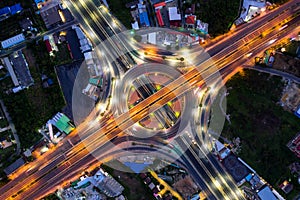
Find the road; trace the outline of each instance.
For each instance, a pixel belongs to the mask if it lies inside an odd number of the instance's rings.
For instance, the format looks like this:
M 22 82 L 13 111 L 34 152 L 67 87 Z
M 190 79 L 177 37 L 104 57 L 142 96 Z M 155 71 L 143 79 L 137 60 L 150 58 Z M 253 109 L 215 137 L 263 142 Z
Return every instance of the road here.
M 62 25 L 50 30 L 38 35 L 34 38 L 29 40 L 25 40 L 25 41 L 7 49 L 0 50 L 0 57 L 4 57 L 9 55 L 10 54 L 14 52 L 22 49 L 26 47 L 27 45 L 27 43 L 29 43 L 35 40 L 39 40 L 45 36 L 45 35 L 49 35 L 59 31 L 68 29 L 69 28 L 78 23 L 75 19 L 73 21 L 67 22 Z
M 8 120 L 9 126 L 16 141 L 17 147 L 15 154 L 18 155 L 21 153 L 21 146 L 19 138 L 17 134 L 17 132 L 10 116 L 5 105 L 4 104 L 3 100 L 0 100 L 0 104 L 5 115 L 7 122 Z
M 244 68 L 253 69 L 258 71 L 267 73 L 272 74 L 278 76 L 280 76 L 286 79 L 291 80 L 299 84 L 300 82 L 300 78 L 288 73 L 281 71 L 271 68 L 262 67 L 258 66 L 249 66 L 243 65 L 242 67 Z
M 55 185 L 59 184 L 58 179 L 50 178 L 49 177 L 63 176 L 72 172 L 74 163 L 79 162 L 85 163 L 86 157 L 89 153 L 84 146 L 88 144 L 92 148 L 100 149 L 99 146 L 105 147 L 107 141 L 120 136 L 120 132 L 128 127 L 133 125 L 132 122 L 138 121 L 148 115 L 147 108 L 155 104 L 164 105 L 169 101 L 173 99 L 177 96 L 184 93 L 191 88 L 194 84 L 204 82 L 201 78 L 198 70 L 191 70 L 191 71 L 180 77 L 166 87 L 160 90 L 135 106 L 135 107 L 129 110 L 129 112 L 119 116 L 119 118 L 115 119 L 108 118 L 103 127 L 95 133 L 88 136 L 85 145 L 81 142 L 74 146 L 64 154 L 60 156 L 57 156 L 50 160 L 51 162 L 44 164 L 44 167 L 40 166 L 42 158 L 38 160 L 37 164 L 39 170 L 26 178 L 18 179 L 20 183 L 12 181 L 16 184 L 9 183 L 13 188 L 9 191 L 9 186 L 5 186 L 6 190 L 1 187 L 1 199 L 5 199 L 17 193 L 18 191 L 23 190 L 23 192 L 15 199 L 28 199 L 28 195 L 37 191 L 41 192 L 46 190 L 42 190 L 41 185 L 47 184 L 48 185 Z M 224 67 L 242 57 L 251 48 L 259 46 L 264 46 L 272 36 L 269 36 L 259 40 L 248 46 L 244 46 L 245 41 L 238 45 L 242 47 L 239 51 L 235 51 L 237 48 L 233 42 L 232 47 L 226 49 L 227 54 L 220 52 L 214 59 L 223 65 L 219 65 L 219 69 L 226 72 L 225 68 L 222 69 L 221 66 Z M 83 124 L 78 127 L 77 131 L 87 131 L 85 132 L 94 131 L 94 127 L 89 125 L 89 119 L 94 119 L 89 117 Z M 214 74 L 209 65 L 205 67 L 205 61 L 201 68 L 210 74 Z M 66 168 L 63 172 L 58 168 L 54 169 L 53 166 L 63 166 Z M 226 55 L 230 52 L 235 52 L 228 56 Z M 72 168 L 67 168 L 67 166 L 72 164 Z M 206 78 L 214 78 L 213 76 L 209 76 Z M 281 31 L 277 30 L 275 35 Z M 81 170 L 86 164 L 81 166 Z M 128 121 L 129 117 L 132 120 Z M 232 69 L 228 68 L 230 72 Z M 32 181 L 37 180 L 36 183 Z M 257 30 L 251 30 L 254 32 Z M 46 179 L 42 177 L 48 177 Z

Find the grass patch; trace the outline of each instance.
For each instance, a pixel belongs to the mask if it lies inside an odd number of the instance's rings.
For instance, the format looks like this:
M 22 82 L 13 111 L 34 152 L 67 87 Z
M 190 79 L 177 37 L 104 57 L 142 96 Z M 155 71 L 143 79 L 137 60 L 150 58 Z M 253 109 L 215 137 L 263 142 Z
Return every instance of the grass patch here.
M 237 18 L 239 14 L 240 0 L 233 0 L 229 1 L 217 0 L 212 1 L 202 0 L 193 0 L 193 4 L 194 3 L 197 5 L 198 2 L 201 6 L 196 8 L 196 12 L 197 18 L 209 24 L 209 33 L 211 36 L 215 36 L 227 33 L 235 19 Z
M 241 137 L 242 150 L 239 156 L 244 160 L 272 185 L 277 187 L 282 179 L 292 178 L 288 169 L 288 165 L 298 160 L 294 154 L 286 147 L 287 142 L 300 130 L 300 120 L 293 114 L 282 109 L 277 103 L 279 101 L 284 84 L 280 77 L 271 76 L 267 74 L 249 70 L 244 70 L 243 72 L 236 75 L 226 84 L 227 88 L 232 88 L 229 92 L 227 99 L 227 104 L 228 112 L 231 117 L 231 125 L 226 121 L 222 135 L 228 138 Z M 296 191 L 300 192 L 299 184 L 294 185 Z
M 300 49 L 300 41 L 294 41 L 296 40 L 292 41 L 291 41 L 286 45 L 284 47 L 286 51 L 285 50 L 284 54 L 290 55 L 294 57 L 296 57 L 296 52 L 299 47 Z
M 133 1 L 131 0 L 110 0 L 109 2 L 108 0 L 109 8 L 113 14 L 127 29 L 131 29 L 131 21 L 132 17 L 130 13 L 130 9 L 125 7 L 125 4 Z
M 67 46 L 67 43 L 62 43 L 57 45 L 58 47 L 58 52 L 54 52 L 54 56 L 55 55 L 53 59 L 53 63 L 56 65 L 60 65 L 70 63 L 72 62 L 72 60 L 70 56 L 70 53 Z
M 16 14 L 16 15 L 10 17 L 0 22 L 0 28 L 1 26 L 0 33 L 0 40 L 4 40 L 14 36 L 21 33 L 21 28 L 18 22 L 19 20 L 23 18 L 20 14 Z
M 61 199 L 57 197 L 56 194 L 51 194 L 47 195 L 47 196 L 42 198 L 42 200 L 59 200 Z
M 34 80 L 34 85 L 27 89 L 15 94 L 6 95 L 5 90 L 13 86 L 9 77 L 1 81 L 2 97 L 15 125 L 20 139 L 22 148 L 27 148 L 34 144 L 41 139 L 42 136 L 36 131 L 44 124 L 55 114 L 62 109 L 65 104 L 62 93 L 59 86 L 54 69 L 54 64 L 67 61 L 66 47 L 62 46 L 58 48 L 62 49 L 62 54 L 53 59 L 51 59 L 47 52 L 44 42 L 41 41 L 35 45 L 31 44 L 32 54 L 35 56 L 29 58 L 34 66 L 29 66 L 30 72 Z M 43 73 L 54 81 L 54 84 L 48 88 L 43 88 L 41 77 Z

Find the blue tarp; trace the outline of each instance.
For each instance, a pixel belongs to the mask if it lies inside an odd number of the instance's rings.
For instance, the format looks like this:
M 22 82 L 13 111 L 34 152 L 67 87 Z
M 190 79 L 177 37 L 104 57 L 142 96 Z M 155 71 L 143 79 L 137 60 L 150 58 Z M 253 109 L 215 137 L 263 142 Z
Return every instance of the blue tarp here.
M 140 15 L 140 22 L 142 26 L 150 26 L 150 24 L 147 12 L 144 12 L 140 13 L 139 17 Z
M 45 0 L 35 0 L 36 5 L 37 4 L 43 2 L 45 2 Z
M 22 11 L 24 9 L 22 8 L 20 3 L 19 3 L 17 4 L 16 4 L 10 7 L 11 14 L 13 15 L 17 13 Z
M 245 179 L 247 179 L 245 180 L 249 182 L 252 178 L 252 174 L 248 174 Z
M 8 7 L 3 7 L 5 8 L 1 8 L 0 11 L 0 16 L 5 15 L 11 14 L 10 13 L 10 8 Z
M 297 110 L 296 110 L 294 114 L 298 117 L 300 118 L 300 105 Z

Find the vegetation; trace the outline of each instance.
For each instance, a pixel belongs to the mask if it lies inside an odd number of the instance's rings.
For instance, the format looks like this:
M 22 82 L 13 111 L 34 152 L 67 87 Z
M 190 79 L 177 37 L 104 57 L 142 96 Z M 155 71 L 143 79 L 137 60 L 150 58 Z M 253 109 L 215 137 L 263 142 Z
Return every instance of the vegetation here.
M 126 28 L 131 29 L 131 21 L 132 17 L 130 13 L 130 9 L 125 7 L 125 3 L 126 4 L 133 1 L 131 0 L 110 0 L 109 2 L 108 0 L 109 8 L 113 14 Z
M 102 168 L 106 171 L 116 180 L 124 187 L 123 195 L 124 194 L 128 199 L 133 200 L 140 200 L 142 199 L 153 200 L 155 199 L 153 195 L 147 185 L 145 185 L 139 176 L 139 174 L 136 174 L 129 168 L 122 163 L 116 160 L 114 160 L 104 165 L 101 165 L 101 169 Z M 123 169 L 120 171 L 116 169 L 118 169 Z
M 249 70 L 245 70 L 234 76 L 226 85 L 228 89 L 232 87 L 227 98 L 227 105 L 231 120 L 231 125 L 226 121 L 222 135 L 228 138 L 240 137 L 242 148 L 239 156 L 243 159 L 259 173 L 264 178 L 272 185 L 277 187 L 283 179 L 287 179 L 291 178 L 294 183 L 294 187 L 296 191 L 300 192 L 299 184 L 296 183 L 296 179 L 289 173 L 288 165 L 298 160 L 296 157 L 286 146 L 289 140 L 293 138 L 296 133 L 300 131 L 300 126 L 299 119 L 293 114 L 285 110 L 276 103 L 279 101 L 284 84 L 280 77 L 273 77 L 267 74 Z
M 10 0 L 8 1 L 0 1 L 0 8 L 7 6 L 11 6 L 17 4 L 17 3 L 21 3 L 21 6 L 24 8 L 28 8 L 34 3 L 33 0 Z
M 31 45 L 32 53 L 36 59 L 34 63 L 30 62 L 31 66 L 29 66 L 30 72 L 34 80 L 34 85 L 25 90 L 15 94 L 6 94 L 5 91 L 13 86 L 9 77 L 1 81 L 2 97 L 16 127 L 23 148 L 27 148 L 34 144 L 41 139 L 41 135 L 36 131 L 43 125 L 56 113 L 65 105 L 61 90 L 57 81 L 54 69 L 54 65 L 68 61 L 67 54 L 64 46 L 58 46 L 62 53 L 57 55 L 57 57 L 51 58 L 48 54 L 44 42 L 40 41 L 37 45 L 33 44 Z M 54 81 L 54 84 L 48 88 L 43 88 L 41 78 L 42 74 L 46 75 Z
M 286 51 L 282 53 L 295 57 L 297 56 L 296 53 L 298 48 L 300 48 L 300 41 L 298 41 L 292 40 L 294 41 L 291 41 L 284 46 L 282 47 L 284 47 Z
M 0 28 L 1 26 L 0 33 L 0 40 L 4 40 L 14 36 L 21 33 L 21 29 L 19 24 L 18 21 L 23 18 L 20 14 L 16 14 L 16 15 L 10 17 L 0 22 Z
M 51 194 L 49 195 L 45 196 L 47 197 L 42 198 L 42 200 L 60 200 L 60 198 L 58 198 L 55 194 Z
M 280 5 L 285 3 L 289 1 L 290 0 L 271 0 L 268 2 L 278 4 Z
M 205 22 L 209 24 L 209 33 L 211 36 L 215 36 L 226 33 L 230 28 L 232 24 L 239 15 L 239 9 L 241 1 L 239 0 L 233 0 L 229 1 L 219 0 L 210 1 L 204 0 L 193 0 L 193 3 L 201 5 L 199 6 L 201 7 L 196 7 L 196 12 L 197 18 L 198 18 Z

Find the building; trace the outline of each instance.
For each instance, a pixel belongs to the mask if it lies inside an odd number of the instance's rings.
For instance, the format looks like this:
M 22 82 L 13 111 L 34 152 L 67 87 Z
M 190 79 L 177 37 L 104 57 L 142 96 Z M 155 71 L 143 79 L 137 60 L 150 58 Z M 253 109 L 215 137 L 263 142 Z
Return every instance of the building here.
M 17 4 L 16 4 L 12 6 L 8 7 L 9 6 L 0 9 L 0 21 L 5 19 L 22 11 L 24 9 L 22 8 L 20 3 L 19 3 Z
M 22 8 L 20 3 L 19 3 L 17 4 L 16 4 L 10 7 L 10 11 L 11 15 L 14 15 L 21 12 L 23 9 L 24 8 Z
M 62 23 L 62 21 L 61 17 L 58 11 L 62 9 L 60 3 L 55 1 L 53 3 L 52 1 L 49 3 L 44 5 L 40 10 L 40 14 L 45 24 L 47 29 L 53 28 L 54 27 L 60 23 Z
M 24 30 L 32 30 L 33 23 L 32 22 L 29 18 L 26 18 L 19 21 L 19 23 L 20 27 Z
M 0 11 L 0 19 L 4 19 L 7 18 L 10 14 L 10 8 L 8 7 L 3 7 L 5 8 L 1 8 Z
M 0 148 L 6 149 L 7 148 L 11 146 L 12 146 L 13 143 L 9 141 L 8 142 L 5 138 L 4 140 L 0 140 Z
M 12 54 L 8 57 L 5 57 L 3 60 L 4 64 L 6 67 L 9 73 L 15 87 L 14 89 L 13 87 L 13 92 L 15 93 L 23 89 L 32 85 L 33 85 L 34 81 L 30 73 L 27 62 L 24 56 L 21 51 L 17 51 Z
M 52 118 L 52 119 L 47 122 L 50 123 L 56 127 L 60 131 L 66 133 L 64 134 L 69 134 L 74 130 L 74 126 L 71 122 L 69 118 L 63 114 L 59 112 Z
M 169 20 L 168 11 L 166 7 L 166 2 L 159 2 L 161 3 L 154 4 L 155 12 L 158 23 L 158 25 L 161 27 L 165 27 L 163 26 L 169 27 L 170 25 Z
M 19 168 L 25 164 L 25 160 L 24 162 L 23 158 L 20 158 L 6 168 L 4 170 L 5 174 L 8 176 L 14 172 Z
M 19 86 L 19 82 L 12 66 L 10 61 L 8 57 L 4 57 L 6 58 L 3 58 L 4 65 L 5 65 L 8 71 L 13 82 L 13 83 L 16 87 Z
M 113 178 L 106 172 L 105 172 L 101 169 L 94 175 L 93 179 L 94 178 L 93 184 L 97 186 L 103 193 L 110 197 L 116 197 L 120 195 L 124 189 L 125 188 L 121 185 Z
M 239 18 L 235 21 L 235 25 L 238 25 L 244 22 L 248 22 L 250 20 L 254 17 L 258 15 L 265 10 L 266 6 L 266 1 L 246 1 L 244 0 L 243 3 L 242 10 Z
M 178 27 L 180 26 L 182 18 L 181 19 L 181 15 L 182 14 L 178 13 L 178 8 L 176 7 L 169 7 L 168 10 L 169 17 L 170 23 L 170 25 Z
M 230 149 L 227 148 L 227 147 L 217 140 L 216 139 L 214 146 L 214 148 L 216 152 L 219 159 L 220 160 L 222 160 L 227 157 L 227 155 L 231 154 L 230 153 Z
M 244 180 L 250 172 L 249 168 L 246 166 L 244 164 L 237 156 L 232 153 L 227 156 L 227 157 L 222 160 L 222 163 L 227 170 L 228 172 L 233 178 L 236 182 L 237 183 L 238 183 Z
M 293 184 L 290 183 L 286 180 L 281 184 L 279 186 L 285 193 L 286 194 L 290 193 L 293 189 Z
M 295 112 L 295 115 L 300 118 L 300 104 L 298 108 Z
M 80 28 L 77 26 L 72 26 L 72 29 L 75 30 L 77 36 L 79 41 L 80 47 L 81 52 L 84 53 L 92 51 L 92 45 L 91 43 Z
M 22 32 L 21 34 L 19 34 L 3 41 L 1 43 L 2 48 L 5 48 L 3 49 L 11 47 L 24 41 L 25 41 L 25 37 Z
M 196 17 L 195 15 L 189 15 L 185 17 L 185 23 L 188 28 L 194 28 L 195 27 Z
M 260 190 L 257 194 L 261 200 L 277 200 L 277 199 L 271 190 L 269 186 L 265 186 L 264 188 Z
M 150 25 L 149 18 L 147 13 L 146 6 L 140 3 L 138 4 L 138 8 L 139 16 L 140 26 L 145 27 L 149 27 Z
M 134 21 L 136 22 L 131 23 L 132 29 L 137 30 L 139 30 L 139 26 L 138 21 Z
M 34 0 L 35 3 L 38 9 L 39 9 L 43 6 L 41 5 L 46 1 L 44 0 Z
M 34 81 L 30 73 L 26 59 L 23 54 L 22 51 L 17 51 L 15 52 L 9 56 L 11 62 L 13 66 L 15 74 L 16 74 L 19 84 L 20 85 L 24 87 L 28 87 L 32 85 L 33 85 Z
M 295 153 L 298 158 L 300 158 L 300 133 L 298 133 L 293 139 L 288 142 L 287 146 L 291 151 Z

